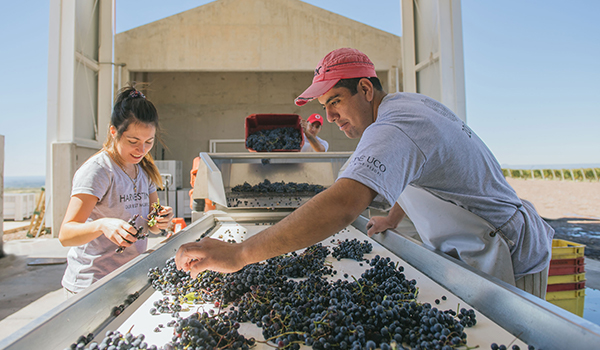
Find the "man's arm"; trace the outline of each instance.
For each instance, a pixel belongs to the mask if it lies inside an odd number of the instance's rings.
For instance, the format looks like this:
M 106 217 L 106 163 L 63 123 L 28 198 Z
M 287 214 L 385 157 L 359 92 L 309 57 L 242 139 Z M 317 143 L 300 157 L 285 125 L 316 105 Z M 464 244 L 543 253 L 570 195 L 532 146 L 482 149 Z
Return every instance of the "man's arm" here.
M 205 237 L 202 241 L 185 244 L 180 247 L 176 255 L 177 267 L 191 272 L 194 277 L 199 273 L 205 270 L 210 270 L 222 272 L 231 272 L 238 271 L 246 265 L 258 262 L 286 253 L 310 246 L 334 234 L 354 221 L 376 196 L 376 192 L 364 185 L 351 179 L 340 179 L 328 189 L 320 193 L 275 225 L 261 232 L 238 244 L 233 244 Z
M 316 137 L 308 133 L 305 133 L 306 139 L 309 143 L 315 152 L 324 152 L 326 151 L 324 145 L 322 145 Z

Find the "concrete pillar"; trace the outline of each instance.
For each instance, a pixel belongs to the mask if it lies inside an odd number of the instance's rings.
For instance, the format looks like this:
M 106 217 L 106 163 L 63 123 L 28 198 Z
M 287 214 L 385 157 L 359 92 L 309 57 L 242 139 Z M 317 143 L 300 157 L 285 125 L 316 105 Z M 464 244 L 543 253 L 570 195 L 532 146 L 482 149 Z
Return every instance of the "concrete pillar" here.
M 52 222 L 46 225 L 51 227 L 53 237 L 58 238 L 59 229 L 64 217 L 70 198 L 70 193 L 72 185 L 72 180 L 76 167 L 76 144 L 67 142 L 57 142 L 52 144 L 51 155 L 54 162 L 62 166 L 53 166 L 50 178 L 50 182 L 47 187 L 53 188 L 51 204 L 51 208 L 50 213 Z

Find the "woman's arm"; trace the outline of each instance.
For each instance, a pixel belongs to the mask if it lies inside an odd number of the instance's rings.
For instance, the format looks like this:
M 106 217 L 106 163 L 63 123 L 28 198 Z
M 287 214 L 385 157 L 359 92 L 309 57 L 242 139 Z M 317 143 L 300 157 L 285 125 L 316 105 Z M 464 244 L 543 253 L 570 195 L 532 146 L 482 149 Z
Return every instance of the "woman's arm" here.
M 78 194 L 71 197 L 59 234 L 59 240 L 63 246 L 78 246 L 88 243 L 103 234 L 113 242 L 119 246 L 128 247 L 137 239 L 131 235 L 136 233 L 133 227 L 123 220 L 115 218 L 102 218 L 90 222 L 86 222 L 99 199 L 93 195 L 85 194 Z

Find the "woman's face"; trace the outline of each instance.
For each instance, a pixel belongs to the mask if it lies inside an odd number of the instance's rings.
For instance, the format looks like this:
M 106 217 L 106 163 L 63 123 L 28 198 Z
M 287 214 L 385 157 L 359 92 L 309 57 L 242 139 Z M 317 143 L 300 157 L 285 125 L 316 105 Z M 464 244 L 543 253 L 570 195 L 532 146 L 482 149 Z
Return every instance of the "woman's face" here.
M 117 129 L 111 125 L 110 130 L 115 142 L 115 148 L 122 160 L 126 163 L 131 164 L 138 164 L 142 159 L 152 148 L 155 140 L 155 135 L 156 129 L 154 125 L 134 122 L 124 131 L 119 140 L 116 140 Z

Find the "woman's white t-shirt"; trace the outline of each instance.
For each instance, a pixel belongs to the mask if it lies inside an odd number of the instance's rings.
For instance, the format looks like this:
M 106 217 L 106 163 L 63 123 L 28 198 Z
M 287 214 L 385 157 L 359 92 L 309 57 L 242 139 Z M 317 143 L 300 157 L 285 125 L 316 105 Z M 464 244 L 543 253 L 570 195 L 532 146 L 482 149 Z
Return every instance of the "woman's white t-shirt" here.
M 87 194 L 95 196 L 98 200 L 87 222 L 103 218 L 119 218 L 128 222 L 136 213 L 140 216 L 136 222 L 136 226 L 143 225 L 145 233 L 148 229 L 145 219 L 150 212 L 149 194 L 156 192 L 156 187 L 138 164 L 138 176 L 133 182 L 117 163 L 113 161 L 105 150 L 89 158 L 77 171 L 74 176 L 71 196 L 79 194 Z M 118 246 L 103 235 L 86 244 L 70 248 L 67 257 L 68 265 L 62 280 L 62 286 L 71 291 L 77 293 L 145 251 L 147 247 L 147 239 L 137 241 L 121 253 L 115 253 Z M 134 192 L 134 182 L 138 190 Z

